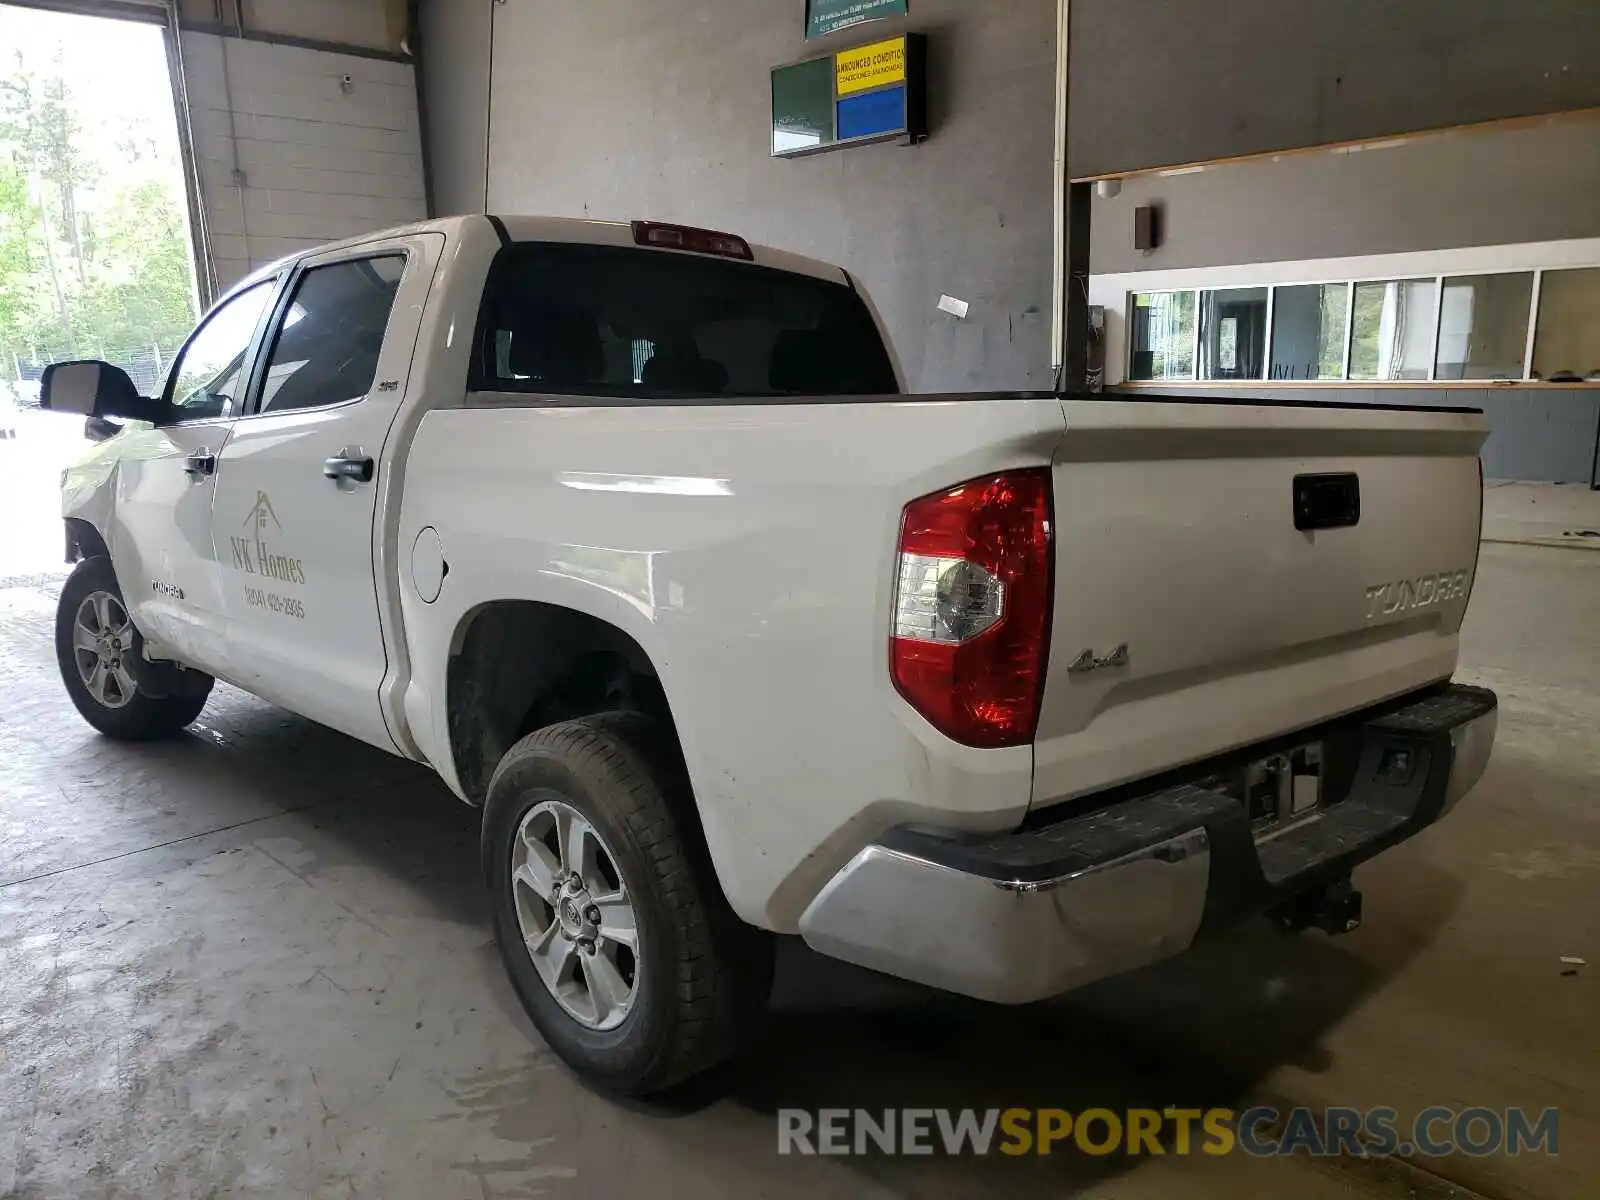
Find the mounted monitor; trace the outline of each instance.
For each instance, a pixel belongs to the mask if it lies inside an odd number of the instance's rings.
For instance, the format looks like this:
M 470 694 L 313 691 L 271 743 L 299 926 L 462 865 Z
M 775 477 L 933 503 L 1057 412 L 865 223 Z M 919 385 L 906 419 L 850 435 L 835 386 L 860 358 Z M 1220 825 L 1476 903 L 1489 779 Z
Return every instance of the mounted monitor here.
M 772 70 L 772 154 L 776 157 L 796 157 L 847 146 L 894 140 L 914 142 L 927 136 L 926 72 L 926 45 L 924 35 L 907 34 Z

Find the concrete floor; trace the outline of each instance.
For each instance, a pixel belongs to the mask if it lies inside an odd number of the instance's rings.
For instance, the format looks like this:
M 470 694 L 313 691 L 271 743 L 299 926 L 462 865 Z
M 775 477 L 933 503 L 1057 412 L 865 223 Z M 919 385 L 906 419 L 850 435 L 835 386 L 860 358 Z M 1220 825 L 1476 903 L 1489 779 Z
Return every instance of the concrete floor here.
M 1359 872 L 1368 924 L 1341 941 L 1244 927 L 1171 964 L 1026 1011 L 985 1008 L 880 981 L 785 947 L 770 1034 L 749 1059 L 665 1107 L 620 1107 L 585 1091 L 544 1050 L 503 981 L 478 889 L 475 816 L 420 770 L 221 687 L 191 735 L 165 745 L 127 748 L 98 739 L 75 715 L 58 683 L 49 634 L 60 571 L 0 581 L 0 1197 L 370 1196 L 419 1198 L 677 1196 L 1311 1197 L 1589 1196 L 1600 1173 L 1600 872 L 1600 553 L 1488 545 L 1468 627 L 1463 675 L 1501 692 L 1502 738 L 1487 779 L 1451 820 Z M 1561 1155 L 1437 1160 L 1427 1173 L 1396 1165 L 1248 1159 L 817 1160 L 776 1157 L 776 1107 L 1232 1105 L 1262 1099 L 1313 1104 L 1560 1107 Z M 1563 977 L 1560 955 L 1585 955 L 1591 966 Z

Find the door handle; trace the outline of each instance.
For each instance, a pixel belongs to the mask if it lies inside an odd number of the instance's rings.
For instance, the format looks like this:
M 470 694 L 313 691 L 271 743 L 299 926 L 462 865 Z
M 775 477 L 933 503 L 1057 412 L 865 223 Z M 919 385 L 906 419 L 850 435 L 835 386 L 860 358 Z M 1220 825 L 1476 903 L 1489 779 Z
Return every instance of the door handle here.
M 184 469 L 186 473 L 192 476 L 210 476 L 214 474 L 217 466 L 217 456 L 208 449 L 202 449 L 186 458 Z
M 1293 480 L 1293 509 L 1295 529 L 1305 531 L 1353 527 L 1360 523 L 1361 511 L 1359 477 L 1354 472 L 1296 475 Z
M 335 480 L 349 480 L 361 483 L 370 483 L 374 476 L 374 460 L 370 457 L 349 457 L 338 456 L 325 459 L 323 467 L 324 477 Z

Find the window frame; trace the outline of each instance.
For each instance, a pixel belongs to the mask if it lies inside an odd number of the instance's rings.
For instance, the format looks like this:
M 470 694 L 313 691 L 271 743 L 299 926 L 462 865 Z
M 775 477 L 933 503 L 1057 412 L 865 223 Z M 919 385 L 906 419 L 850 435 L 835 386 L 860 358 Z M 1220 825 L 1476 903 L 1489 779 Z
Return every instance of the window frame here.
M 1125 327 L 1129 332 L 1125 339 L 1124 381 L 1149 386 L 1169 386 L 1176 383 L 1201 382 L 1198 377 L 1201 340 L 1200 331 L 1200 295 L 1202 291 L 1215 289 L 1169 287 L 1127 292 L 1125 307 Z M 1135 380 L 1133 373 L 1133 356 L 1137 352 L 1131 332 L 1134 326 L 1133 314 L 1138 296 L 1177 295 L 1187 293 L 1193 296 L 1193 327 L 1190 332 L 1190 357 L 1191 369 L 1189 374 Z
M 1294 282 L 1269 284 L 1269 296 L 1267 341 L 1263 367 L 1263 385 L 1268 386 L 1288 385 L 1293 386 L 1340 384 L 1348 381 L 1349 361 L 1353 337 L 1353 323 L 1351 313 L 1354 296 L 1355 281 L 1335 281 L 1302 283 Z M 1320 294 L 1332 291 L 1342 292 L 1344 297 L 1344 316 L 1339 345 L 1340 360 L 1339 374 L 1326 376 L 1320 375 L 1303 379 L 1279 379 L 1272 374 L 1277 350 L 1278 319 L 1281 315 L 1278 292 L 1283 290 L 1315 288 Z M 1318 339 L 1320 352 L 1321 332 L 1319 326 Z M 1317 366 L 1320 373 L 1320 353 Z
M 285 274 L 281 272 L 250 284 L 232 289 L 205 314 L 185 339 L 171 364 L 161 394 L 162 426 L 188 426 L 215 423 L 230 423 L 239 419 L 246 409 L 265 333 L 280 301 Z M 240 378 L 245 400 L 241 401 L 237 396 L 231 399 L 229 411 L 213 416 L 182 417 L 183 408 L 173 402 L 178 375 L 191 346 L 211 323 L 230 305 L 258 288 L 267 288 L 267 301 L 258 317 L 250 339 L 245 348 Z
M 1536 316 L 1540 282 L 1542 271 L 1536 268 L 1517 271 L 1464 271 L 1440 275 L 1438 298 L 1438 327 L 1434 343 L 1434 364 L 1432 381 L 1457 386 L 1471 386 L 1475 384 L 1494 386 L 1530 381 L 1532 344 L 1535 333 L 1533 322 Z M 1523 344 L 1520 360 L 1520 375 L 1501 377 L 1464 377 L 1447 379 L 1439 379 L 1439 356 L 1443 348 L 1446 286 L 1454 282 L 1492 278 L 1509 278 L 1527 275 L 1529 283 L 1529 305 L 1524 317 Z M 1477 329 L 1474 313 L 1474 324 L 1469 330 L 1469 350 L 1471 333 Z M 1459 365 L 1465 370 L 1473 365 L 1470 361 Z
M 272 356 L 286 316 L 301 283 L 311 271 L 353 262 L 383 258 L 400 258 L 402 262 L 401 276 L 396 288 L 396 301 L 412 264 L 412 251 L 404 244 L 383 243 L 349 247 L 328 255 L 308 255 L 296 262 L 282 278 L 282 286 L 271 307 L 269 319 L 258 333 L 258 343 L 242 411 L 236 415 L 235 420 L 248 420 L 336 410 L 357 405 L 369 399 L 371 393 L 329 404 L 303 408 L 263 411 L 260 407 Z M 395 306 L 392 302 L 390 315 L 392 321 Z
M 1600 381 L 1554 384 L 1532 377 L 1540 313 L 1544 298 L 1543 282 L 1545 274 L 1600 269 L 1600 262 L 1581 261 L 1550 266 L 1510 265 L 1478 268 L 1457 264 L 1442 272 L 1416 271 L 1263 281 L 1254 277 L 1209 285 L 1158 284 L 1126 290 L 1123 299 L 1122 382 L 1117 386 L 1164 387 L 1186 384 L 1207 388 L 1274 387 L 1372 388 L 1377 387 L 1595 387 Z M 1468 277 L 1532 274 L 1526 345 L 1518 379 L 1460 380 L 1438 378 L 1438 361 L 1443 315 L 1443 291 L 1446 280 Z M 1432 355 L 1425 378 L 1392 380 L 1351 378 L 1350 372 L 1353 349 L 1356 286 L 1369 283 L 1406 283 L 1424 281 L 1433 285 L 1435 311 L 1431 341 Z M 1275 380 L 1270 378 L 1272 349 L 1276 328 L 1278 289 L 1304 286 L 1345 287 L 1346 299 L 1343 358 L 1340 376 L 1310 380 Z M 1200 319 L 1206 293 L 1263 287 L 1268 290 L 1265 362 L 1262 380 L 1213 380 L 1200 378 Z M 1195 306 L 1195 348 L 1189 375 L 1158 379 L 1134 378 L 1133 310 L 1140 295 L 1192 292 Z
M 1538 322 L 1543 301 L 1543 283 L 1545 274 L 1561 274 L 1577 272 L 1600 272 L 1600 262 L 1592 264 L 1577 264 L 1558 267 L 1544 268 L 1536 273 L 1530 316 L 1530 326 L 1526 358 L 1524 368 L 1529 381 L 1560 387 L 1595 386 L 1600 380 L 1591 379 L 1586 376 L 1577 383 L 1570 382 L 1550 384 L 1544 378 L 1536 381 L 1531 379 L 1537 348 Z
M 1272 337 L 1274 331 L 1275 285 L 1234 285 L 1195 289 L 1195 347 L 1193 367 L 1196 382 L 1202 384 L 1265 384 L 1270 368 Z M 1260 371 L 1255 376 L 1214 377 L 1201 377 L 1202 362 L 1207 348 L 1206 302 L 1204 297 L 1209 294 L 1250 292 L 1265 291 L 1265 304 Z M 1218 316 L 1218 335 L 1220 344 L 1220 325 L 1226 318 Z
M 1346 320 L 1347 347 L 1344 364 L 1344 376 L 1336 382 L 1364 386 L 1376 384 L 1388 385 L 1413 385 L 1437 382 L 1437 359 L 1443 308 L 1443 276 L 1423 274 L 1362 276 L 1350 281 L 1349 304 Z M 1407 285 L 1413 283 L 1429 283 L 1432 287 L 1433 319 L 1429 342 L 1427 374 L 1420 378 L 1352 377 L 1350 373 L 1354 352 L 1355 314 L 1356 290 L 1363 286 Z

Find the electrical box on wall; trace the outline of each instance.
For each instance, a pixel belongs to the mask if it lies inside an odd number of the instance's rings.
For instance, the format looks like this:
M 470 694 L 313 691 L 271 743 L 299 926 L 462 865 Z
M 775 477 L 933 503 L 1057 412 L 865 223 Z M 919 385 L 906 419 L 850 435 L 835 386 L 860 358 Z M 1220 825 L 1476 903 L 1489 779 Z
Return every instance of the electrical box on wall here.
M 848 146 L 895 140 L 914 142 L 927 136 L 926 45 L 923 35 L 907 34 L 772 70 L 771 81 L 772 115 L 772 154 L 776 157 L 796 157 Z
M 1134 245 L 1137 250 L 1148 252 L 1158 249 L 1162 242 L 1161 211 L 1158 207 L 1150 205 L 1136 207 L 1134 214 Z

